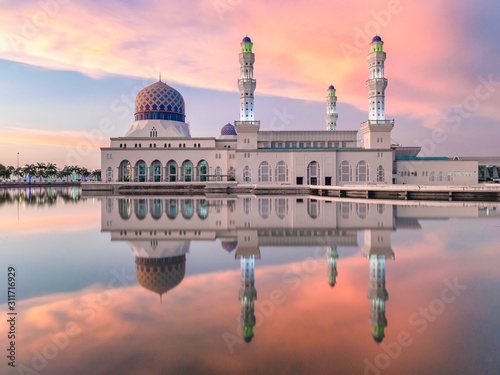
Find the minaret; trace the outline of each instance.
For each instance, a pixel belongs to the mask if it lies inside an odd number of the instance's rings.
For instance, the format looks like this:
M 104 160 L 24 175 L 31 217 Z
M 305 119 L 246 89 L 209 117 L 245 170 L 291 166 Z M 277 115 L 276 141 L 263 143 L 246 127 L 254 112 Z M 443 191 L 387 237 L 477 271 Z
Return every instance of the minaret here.
M 332 85 L 330 85 L 327 91 L 327 95 L 326 99 L 327 109 L 325 116 L 326 121 L 327 125 L 326 130 L 336 130 L 336 124 L 338 117 L 337 111 L 336 110 L 336 106 L 337 100 L 335 87 Z
M 240 121 L 254 121 L 254 93 L 256 86 L 256 81 L 253 77 L 253 65 L 255 61 L 255 56 L 252 50 L 253 44 L 247 35 L 241 42 L 242 51 L 239 55 L 240 69 L 240 78 L 238 81 L 238 86 L 240 93 Z
M 391 246 L 391 232 L 387 230 L 365 230 L 364 237 L 364 244 L 362 248 L 362 252 L 369 260 L 369 286 L 367 296 L 370 301 L 371 310 L 370 321 L 372 335 L 376 343 L 381 343 L 385 335 L 384 329 L 387 325 L 387 321 L 385 313 L 385 304 L 388 299 L 388 293 L 385 286 L 385 275 L 386 259 L 394 259 L 394 253 Z
M 390 149 L 391 144 L 391 132 L 394 126 L 394 120 L 386 120 L 385 113 L 385 92 L 387 85 L 387 80 L 384 76 L 384 65 L 386 58 L 386 54 L 383 50 L 384 41 L 377 35 L 372 40 L 368 57 L 369 69 L 369 78 L 366 82 L 366 86 L 368 90 L 369 106 L 368 121 L 361 124 L 361 129 L 364 136 L 364 148 Z
M 367 86 L 369 93 L 369 120 L 374 121 L 385 120 L 385 90 L 387 86 L 387 79 L 384 78 L 384 63 L 386 59 L 386 54 L 383 50 L 383 45 L 384 43 L 381 38 L 377 35 L 373 39 L 370 45 L 370 52 L 368 56 L 369 68 L 369 79 L 367 82 Z
M 329 247 L 327 248 L 326 257 L 328 265 L 328 276 L 329 284 L 331 287 L 335 286 L 338 273 L 337 270 L 337 260 L 339 256 L 338 255 L 337 248 L 338 247 L 334 246 L 333 247 Z
M 254 302 L 257 298 L 257 293 L 254 284 L 255 255 L 250 255 L 248 256 L 241 257 L 241 287 L 239 291 L 239 296 L 242 306 L 241 315 L 239 321 L 242 328 L 242 337 L 248 344 L 254 336 L 253 329 L 256 323 L 254 312 Z

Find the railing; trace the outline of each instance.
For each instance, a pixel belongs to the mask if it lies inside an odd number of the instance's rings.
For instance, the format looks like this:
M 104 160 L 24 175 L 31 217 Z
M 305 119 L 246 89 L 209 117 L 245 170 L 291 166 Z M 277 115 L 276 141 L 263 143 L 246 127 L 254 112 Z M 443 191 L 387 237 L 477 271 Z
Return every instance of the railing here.
M 394 125 L 394 120 L 368 120 L 364 122 L 360 125 Z
M 234 121 L 234 124 L 235 126 L 240 125 L 245 125 L 260 126 L 260 121 Z

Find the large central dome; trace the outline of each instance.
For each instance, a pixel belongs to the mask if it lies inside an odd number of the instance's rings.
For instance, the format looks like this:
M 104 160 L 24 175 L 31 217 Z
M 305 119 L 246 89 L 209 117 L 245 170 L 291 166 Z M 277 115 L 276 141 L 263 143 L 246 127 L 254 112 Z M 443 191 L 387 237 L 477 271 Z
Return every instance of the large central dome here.
M 176 90 L 163 82 L 159 81 L 141 90 L 137 95 L 135 101 L 135 120 L 157 119 L 161 119 L 185 122 L 185 103 L 181 94 Z

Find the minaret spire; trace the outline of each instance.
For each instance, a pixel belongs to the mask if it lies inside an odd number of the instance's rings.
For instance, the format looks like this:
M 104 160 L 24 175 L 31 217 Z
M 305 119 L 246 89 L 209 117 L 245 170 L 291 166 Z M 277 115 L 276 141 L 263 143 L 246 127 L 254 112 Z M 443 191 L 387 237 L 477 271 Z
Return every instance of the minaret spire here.
M 336 130 L 336 124 L 338 117 L 337 111 L 336 110 L 336 106 L 337 100 L 335 87 L 332 85 L 330 85 L 327 91 L 327 95 L 326 99 L 327 109 L 325 116 L 326 122 L 327 123 L 326 130 Z
M 241 257 L 241 286 L 239 292 L 239 297 L 242 307 L 239 321 L 242 328 L 242 338 L 248 343 L 251 341 L 254 335 L 253 328 L 256 323 L 254 312 L 254 302 L 257 298 L 257 292 L 254 283 L 255 257 L 254 254 L 249 256 Z
M 254 121 L 254 93 L 256 86 L 256 81 L 253 77 L 253 65 L 255 61 L 255 56 L 252 50 L 253 44 L 248 36 L 244 37 L 241 43 L 242 52 L 239 54 L 240 70 L 240 79 L 238 79 L 238 86 L 240 93 L 240 121 Z
M 373 39 L 370 45 L 370 54 L 368 55 L 369 69 L 369 79 L 367 82 L 367 86 L 369 93 L 369 120 L 374 121 L 385 120 L 385 92 L 387 85 L 387 80 L 384 76 L 384 63 L 386 59 L 386 54 L 383 50 L 384 41 L 377 35 Z

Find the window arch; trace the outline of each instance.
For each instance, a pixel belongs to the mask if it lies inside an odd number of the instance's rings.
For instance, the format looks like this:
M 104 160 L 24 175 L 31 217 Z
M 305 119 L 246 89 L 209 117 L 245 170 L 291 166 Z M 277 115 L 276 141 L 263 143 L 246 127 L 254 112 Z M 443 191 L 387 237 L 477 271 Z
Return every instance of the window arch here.
M 112 167 L 108 167 L 107 169 L 106 176 L 106 181 L 108 182 L 112 182 L 113 178 L 113 172 Z
M 430 174 L 429 179 L 430 182 L 434 182 L 435 180 L 435 173 L 433 170 Z
M 230 181 L 234 181 L 235 177 L 235 168 L 231 166 L 228 171 L 228 180 Z
M 189 160 L 185 160 L 182 165 L 181 170 L 181 181 L 190 182 L 193 180 L 193 165 L 191 161 Z
M 166 200 L 165 207 L 166 214 L 169 219 L 174 219 L 177 217 L 178 209 L 178 201 L 175 199 L 168 199 L 170 200 Z
M 339 174 L 338 172 L 339 177 L 339 181 L 344 182 L 351 182 L 352 180 L 352 168 L 351 164 L 347 161 L 342 161 L 342 162 L 339 166 Z
M 207 200 L 205 199 L 201 199 L 197 201 L 197 214 L 200 219 L 204 220 L 208 217 L 209 211 L 209 205 Z
M 207 181 L 208 171 L 209 173 L 209 168 L 208 164 L 206 160 L 203 160 L 199 161 L 197 170 L 198 174 L 198 180 L 201 181 Z
M 120 163 L 119 174 L 119 181 L 124 181 L 128 182 L 131 181 L 131 165 L 129 161 L 128 160 L 124 160 Z
M 277 163 L 275 170 L 275 182 L 280 183 L 288 183 L 288 168 L 287 164 L 283 161 L 281 161 Z
M 129 199 L 119 199 L 118 202 L 118 206 L 120 217 L 124 220 L 128 220 L 130 217 L 132 212 L 131 207 L 131 200 Z
M 307 199 L 307 211 L 309 216 L 314 219 L 318 218 L 320 212 L 320 208 L 318 200 L 314 199 Z
M 385 173 L 384 169 L 382 165 L 379 165 L 377 169 L 377 182 L 384 182 L 385 180 Z
M 136 163 L 135 168 L 135 176 L 134 180 L 140 182 L 145 182 L 147 177 L 147 172 L 146 163 L 142 160 L 140 160 Z
M 258 201 L 259 211 L 260 216 L 264 219 L 266 219 L 270 216 L 272 209 L 271 199 L 267 198 L 263 199 L 259 199 Z
M 307 168 L 307 184 L 310 185 L 318 185 L 320 182 L 320 167 L 318 162 L 314 161 L 310 162 Z
M 151 164 L 151 174 L 150 178 L 155 182 L 161 182 L 162 180 L 162 165 L 160 161 L 156 160 Z
M 357 164 L 356 169 L 356 181 L 359 182 L 368 182 L 369 180 L 369 167 L 366 161 L 362 160 Z
M 438 175 L 438 181 L 441 181 L 439 182 L 443 181 L 443 171 L 440 171 Z
M 244 167 L 243 172 L 243 182 L 246 183 L 250 183 L 251 181 L 251 171 L 249 166 L 248 165 Z
M 193 216 L 193 200 L 191 199 L 183 199 L 185 200 L 181 200 L 181 212 L 183 217 L 188 220 Z
M 146 217 L 148 209 L 147 204 L 145 199 L 138 199 L 134 201 L 134 206 L 136 216 L 139 220 L 143 220 Z
M 278 217 L 278 218 L 283 219 L 288 215 L 288 199 L 284 198 L 277 198 L 275 202 L 275 210 Z
M 167 174 L 167 181 L 174 182 L 178 181 L 177 180 L 177 164 L 174 160 L 170 160 L 167 164 L 166 172 Z
M 222 171 L 221 167 L 217 166 L 215 171 L 216 177 L 216 181 L 222 181 L 222 176 L 221 178 L 222 172 Z
M 271 168 L 268 162 L 264 161 L 265 162 L 260 163 L 258 171 L 258 181 L 261 182 L 271 182 L 272 180 L 271 172 Z
M 357 215 L 359 218 L 364 219 L 368 216 L 369 210 L 369 205 L 366 203 L 356 203 L 356 207 Z

